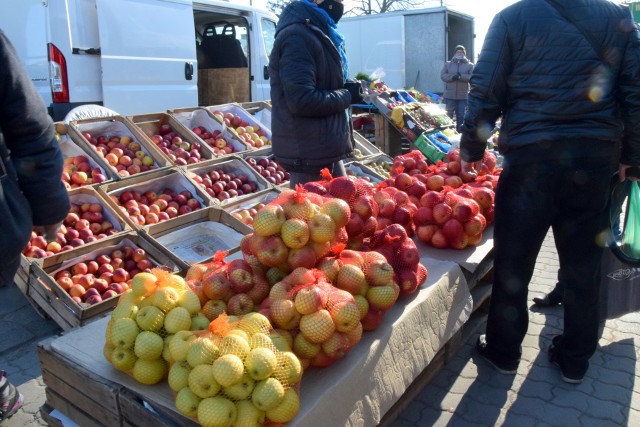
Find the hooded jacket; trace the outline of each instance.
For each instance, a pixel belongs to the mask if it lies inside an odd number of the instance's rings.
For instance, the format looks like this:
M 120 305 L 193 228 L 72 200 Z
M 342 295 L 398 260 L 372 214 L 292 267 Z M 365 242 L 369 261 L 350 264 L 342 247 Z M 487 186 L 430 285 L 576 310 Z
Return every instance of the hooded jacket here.
M 351 94 L 344 88 L 343 68 L 338 51 L 328 35 L 329 31 L 327 21 L 313 9 L 317 7 L 305 1 L 294 1 L 283 10 L 277 26 L 274 46 L 270 55 L 269 70 L 271 89 L 272 115 L 272 149 L 276 159 L 292 172 L 317 172 L 320 167 L 327 166 L 336 161 L 353 156 L 353 146 L 351 140 L 351 127 L 346 109 L 351 105 Z
M 469 83 L 474 66 L 466 57 L 459 59 L 454 57 L 451 61 L 447 61 L 444 65 L 441 71 L 441 79 L 445 84 L 445 90 L 443 94 L 443 98 L 448 99 L 460 100 L 467 99 L 469 91 Z M 458 72 L 460 75 L 460 79 L 456 80 L 452 79 Z
M 69 211 L 70 204 L 67 192 L 61 179 L 63 164 L 63 158 L 54 135 L 54 125 L 47 113 L 43 102 L 22 66 L 14 49 L 2 31 L 0 31 L 0 61 L 3 65 L 0 69 L 0 230 L 0 265 L 13 259 L 24 249 L 30 237 L 33 225 L 53 225 L 63 220 Z
M 640 40 L 628 9 L 604 0 L 561 0 L 568 15 L 590 30 L 598 44 L 598 53 L 577 28 L 565 20 L 555 8 L 543 0 L 522 0 L 506 8 L 495 17 L 488 31 L 479 60 L 474 69 L 461 141 L 461 156 L 466 161 L 476 161 L 482 159 L 488 136 L 498 118 L 502 116 L 498 148 L 505 154 L 529 144 L 560 143 L 566 139 L 589 139 L 574 156 L 602 157 L 614 149 L 614 143 L 622 142 L 621 164 L 640 165 Z

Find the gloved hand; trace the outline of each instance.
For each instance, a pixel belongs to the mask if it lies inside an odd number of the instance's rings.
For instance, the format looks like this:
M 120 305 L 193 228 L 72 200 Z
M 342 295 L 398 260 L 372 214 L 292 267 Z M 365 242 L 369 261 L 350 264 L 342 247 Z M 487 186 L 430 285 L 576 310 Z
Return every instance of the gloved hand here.
M 62 222 L 50 225 L 43 226 L 39 226 L 35 227 L 37 231 L 43 234 L 43 236 L 47 242 L 57 241 L 58 237 L 57 234 L 60 230 Z
M 363 102 L 362 93 L 362 86 L 360 81 L 356 80 L 347 80 L 344 84 L 343 88 L 348 90 L 351 95 L 351 104 L 358 104 Z
M 456 81 L 460 79 L 461 77 L 460 73 L 455 74 L 452 78 L 452 80 Z

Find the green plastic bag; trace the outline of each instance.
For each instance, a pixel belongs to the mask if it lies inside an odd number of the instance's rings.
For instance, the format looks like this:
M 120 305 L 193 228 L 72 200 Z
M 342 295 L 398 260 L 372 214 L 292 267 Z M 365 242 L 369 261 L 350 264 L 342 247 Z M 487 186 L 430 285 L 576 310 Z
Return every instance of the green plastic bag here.
M 640 258 L 640 187 L 638 181 L 632 181 L 630 186 L 627 210 L 625 221 L 625 226 L 624 230 L 623 243 L 626 248 L 628 253 L 632 254 L 636 258 Z

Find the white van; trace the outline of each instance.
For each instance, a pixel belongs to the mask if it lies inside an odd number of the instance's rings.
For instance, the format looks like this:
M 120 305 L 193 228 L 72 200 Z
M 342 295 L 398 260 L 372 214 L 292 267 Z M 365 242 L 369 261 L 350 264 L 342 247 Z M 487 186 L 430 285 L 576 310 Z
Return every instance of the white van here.
M 269 11 L 219 0 L 20 0 L 5 1 L 0 19 L 0 27 L 11 40 L 55 120 L 61 120 L 71 108 L 85 104 L 99 104 L 111 109 L 122 115 L 140 114 L 184 107 L 269 99 L 268 57 L 273 44 L 277 17 Z

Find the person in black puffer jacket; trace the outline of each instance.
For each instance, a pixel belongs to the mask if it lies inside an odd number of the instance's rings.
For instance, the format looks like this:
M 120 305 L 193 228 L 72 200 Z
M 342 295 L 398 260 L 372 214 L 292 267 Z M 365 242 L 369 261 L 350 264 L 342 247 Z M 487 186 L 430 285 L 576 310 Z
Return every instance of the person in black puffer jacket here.
M 302 0 L 291 2 L 281 13 L 277 27 L 275 42 L 270 56 L 269 69 L 271 88 L 272 116 L 272 148 L 274 156 L 291 175 L 291 187 L 298 183 L 320 180 L 320 169 L 328 168 L 334 177 L 346 175 L 341 160 L 353 156 L 352 130 L 348 108 L 351 103 L 351 92 L 344 86 L 347 75 L 347 66 L 343 37 L 337 32 L 336 23 L 342 14 L 342 1 L 330 0 Z
M 504 158 L 504 167 L 496 190 L 494 241 L 494 279 L 486 334 L 478 338 L 477 351 L 503 374 L 515 374 L 521 354 L 521 345 L 528 327 L 527 289 L 540 247 L 550 227 L 553 231 L 564 285 L 564 331 L 552 340 L 549 350 L 550 361 L 559 366 L 563 381 L 580 384 L 598 343 L 600 264 L 608 222 L 609 184 L 615 167 L 624 181 L 628 167 L 640 166 L 640 39 L 628 9 L 605 0 L 521 0 L 496 15 L 488 31 L 480 57 L 474 68 L 461 140 L 462 169 L 473 174 L 479 171 L 489 136 L 498 118 L 502 116 L 498 147 Z
M 71 208 L 67 192 L 61 179 L 63 158 L 54 135 L 54 125 L 46 110 L 44 104 L 19 60 L 16 52 L 4 33 L 0 30 L 0 123 L 0 231 L 0 288 L 12 284 L 20 263 L 21 252 L 26 246 L 30 238 L 33 225 L 43 226 L 47 237 L 55 239 L 57 229 Z M 14 415 L 23 403 L 23 397 L 14 385 L 9 382 L 5 371 L 0 371 L 0 422 Z

